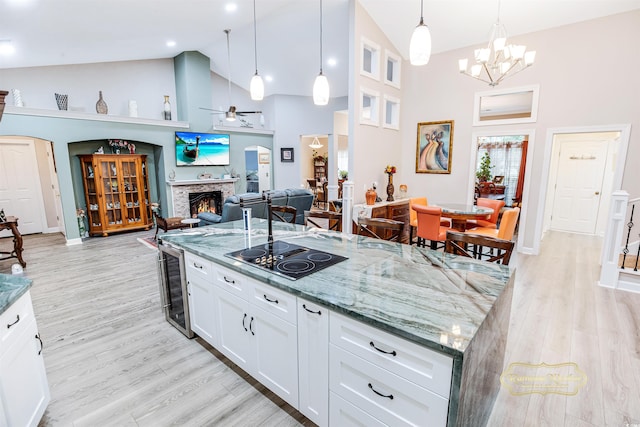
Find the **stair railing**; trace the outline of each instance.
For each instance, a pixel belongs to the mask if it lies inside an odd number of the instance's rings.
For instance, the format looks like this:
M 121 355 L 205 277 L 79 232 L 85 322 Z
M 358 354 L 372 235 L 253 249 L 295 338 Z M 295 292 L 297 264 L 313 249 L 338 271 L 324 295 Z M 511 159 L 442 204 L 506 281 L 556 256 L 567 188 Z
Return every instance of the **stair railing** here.
M 640 198 L 636 199 L 629 200 L 628 204 L 631 208 L 629 219 L 627 223 L 627 228 L 625 245 L 622 251 L 623 255 L 622 264 L 620 267 L 620 269 L 624 270 L 627 256 L 629 253 L 630 240 L 632 235 L 632 231 L 634 228 L 634 213 L 637 202 L 640 201 Z M 635 261 L 633 271 L 638 271 L 638 264 L 640 257 L 640 245 L 637 241 L 630 244 L 637 244 L 638 247 Z

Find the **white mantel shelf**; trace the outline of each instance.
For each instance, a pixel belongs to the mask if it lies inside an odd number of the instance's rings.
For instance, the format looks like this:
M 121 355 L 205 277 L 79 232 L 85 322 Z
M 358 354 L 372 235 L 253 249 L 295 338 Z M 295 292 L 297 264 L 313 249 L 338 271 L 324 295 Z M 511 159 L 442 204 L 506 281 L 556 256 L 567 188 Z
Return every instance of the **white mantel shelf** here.
M 135 124 L 188 129 L 190 127 L 189 122 L 160 120 L 153 119 L 122 116 L 62 110 L 57 110 L 39 109 L 10 106 L 6 106 L 4 114 L 33 116 L 57 118 L 96 121 Z
M 235 183 L 240 179 L 236 178 L 231 178 L 229 179 L 204 179 L 186 180 L 170 181 L 166 181 L 166 184 L 170 186 L 182 186 L 200 184 L 207 184 L 212 183 L 212 184 Z

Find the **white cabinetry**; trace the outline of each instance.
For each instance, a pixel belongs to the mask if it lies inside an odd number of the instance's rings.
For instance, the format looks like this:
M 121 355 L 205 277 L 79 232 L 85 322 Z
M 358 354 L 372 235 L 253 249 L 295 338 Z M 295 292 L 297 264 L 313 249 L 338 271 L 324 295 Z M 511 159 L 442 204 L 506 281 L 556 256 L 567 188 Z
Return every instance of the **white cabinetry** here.
M 211 262 L 195 255 L 186 252 L 185 257 L 185 272 L 187 279 L 187 284 L 189 303 L 190 324 L 193 331 L 199 336 L 213 346 L 217 345 L 217 337 L 214 311 L 213 282 L 213 275 Z
M 299 297 L 297 301 L 298 309 L 298 347 L 299 403 L 299 411 L 320 427 L 328 426 L 329 396 L 328 388 L 329 330 L 329 310 L 322 306 L 312 303 Z
M 216 322 L 219 336 L 218 349 L 244 370 L 294 407 L 298 408 L 298 371 L 296 313 L 295 297 L 285 292 L 254 281 L 218 266 L 214 266 L 215 288 L 214 293 Z
M 447 422 L 449 392 L 452 370 L 452 358 L 414 344 L 372 327 L 332 312 L 330 316 L 330 340 L 329 359 L 331 402 L 337 401 L 342 414 L 334 413 L 338 408 L 331 407 L 332 416 L 347 423 L 347 414 L 354 413 L 353 409 L 333 397 L 338 397 L 387 425 L 416 425 L 445 426 Z
M 29 291 L 5 311 L 0 317 L 0 426 L 37 426 L 50 400 L 50 396 L 42 354 L 42 343 L 38 333 Z

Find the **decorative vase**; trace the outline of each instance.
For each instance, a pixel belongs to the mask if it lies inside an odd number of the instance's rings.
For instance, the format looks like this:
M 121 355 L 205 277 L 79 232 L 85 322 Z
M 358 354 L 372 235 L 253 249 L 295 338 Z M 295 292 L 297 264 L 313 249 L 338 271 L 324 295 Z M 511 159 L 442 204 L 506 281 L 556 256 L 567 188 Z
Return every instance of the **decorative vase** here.
M 102 91 L 99 91 L 99 99 L 96 104 L 96 110 L 98 114 L 107 114 L 108 112 L 108 107 L 105 101 L 104 102 Z
M 377 195 L 376 191 L 375 191 L 372 189 L 368 189 L 365 195 L 366 199 L 366 204 L 368 205 L 372 205 L 375 203 Z
M 394 194 L 393 176 L 392 174 L 388 174 L 389 180 L 386 190 L 387 194 L 387 201 L 394 201 L 393 193 Z
M 67 110 L 68 106 L 68 95 L 55 93 L 55 97 L 57 105 L 59 110 Z
M 23 107 L 23 103 L 20 90 L 18 89 L 11 89 L 14 101 L 14 106 L 17 107 Z
M 170 96 L 166 95 L 164 97 L 164 108 L 163 112 L 164 116 L 164 120 L 171 120 L 171 105 L 169 101 L 169 97 Z

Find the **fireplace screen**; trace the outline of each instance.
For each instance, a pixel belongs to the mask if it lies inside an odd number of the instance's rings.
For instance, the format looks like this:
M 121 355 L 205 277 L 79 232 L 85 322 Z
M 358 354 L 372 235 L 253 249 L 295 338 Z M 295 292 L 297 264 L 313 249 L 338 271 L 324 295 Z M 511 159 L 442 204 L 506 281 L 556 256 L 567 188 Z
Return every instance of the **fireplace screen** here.
M 222 208 L 222 191 L 211 191 L 207 192 L 189 193 L 189 208 L 191 217 L 193 218 L 197 217 L 197 213 L 206 212 L 221 214 Z

